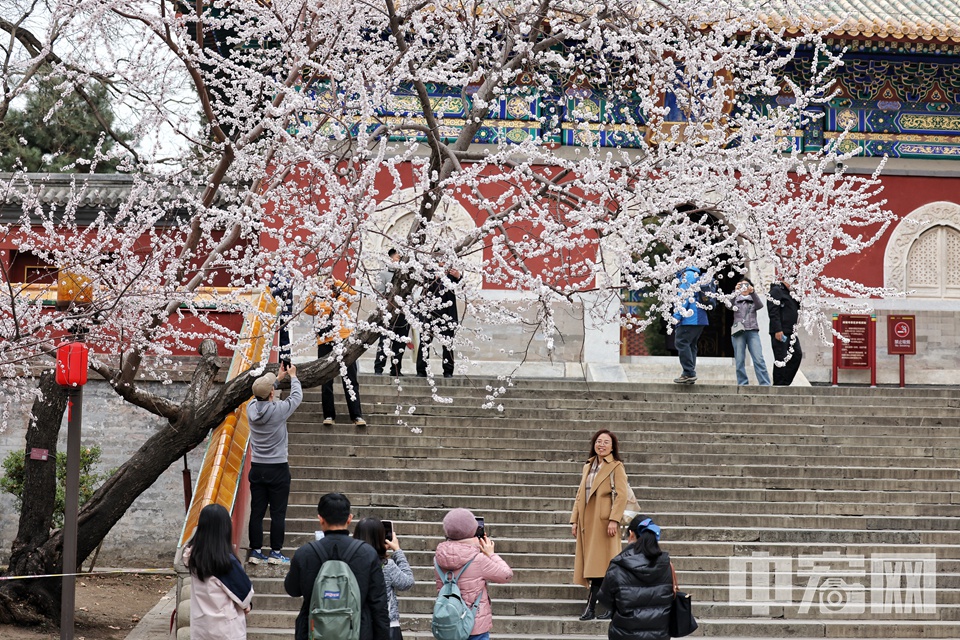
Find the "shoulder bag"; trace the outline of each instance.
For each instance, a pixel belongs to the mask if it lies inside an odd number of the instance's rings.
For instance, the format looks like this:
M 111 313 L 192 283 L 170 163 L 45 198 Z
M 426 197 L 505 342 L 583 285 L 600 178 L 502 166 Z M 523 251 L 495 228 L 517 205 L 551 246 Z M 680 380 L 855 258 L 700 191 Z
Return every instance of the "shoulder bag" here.
M 685 637 L 691 634 L 698 628 L 698 624 L 695 619 L 692 612 L 692 603 L 691 598 L 688 594 L 678 591 L 675 571 L 672 562 L 670 566 L 673 580 L 673 587 L 675 595 L 670 611 L 668 631 L 671 638 Z
M 634 490 L 627 484 L 626 489 L 627 501 L 620 523 L 625 526 L 629 525 L 633 518 L 640 513 L 640 508 Z M 615 486 L 614 477 L 615 473 L 611 473 L 610 476 L 612 499 L 615 503 L 618 493 Z

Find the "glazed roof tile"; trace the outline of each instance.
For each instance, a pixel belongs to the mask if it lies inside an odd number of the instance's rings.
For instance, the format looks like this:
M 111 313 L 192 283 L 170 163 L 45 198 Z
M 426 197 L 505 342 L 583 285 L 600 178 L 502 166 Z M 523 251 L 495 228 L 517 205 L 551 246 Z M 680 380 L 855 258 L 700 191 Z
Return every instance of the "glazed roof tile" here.
M 800 26 L 829 29 L 837 34 L 876 38 L 900 38 L 960 42 L 960 0 L 823 0 L 809 3 L 799 19 L 788 18 L 791 12 L 769 12 L 764 17 L 769 25 L 776 28 L 783 27 L 792 32 L 798 30 Z M 762 2 L 761 8 L 770 5 L 766 2 Z

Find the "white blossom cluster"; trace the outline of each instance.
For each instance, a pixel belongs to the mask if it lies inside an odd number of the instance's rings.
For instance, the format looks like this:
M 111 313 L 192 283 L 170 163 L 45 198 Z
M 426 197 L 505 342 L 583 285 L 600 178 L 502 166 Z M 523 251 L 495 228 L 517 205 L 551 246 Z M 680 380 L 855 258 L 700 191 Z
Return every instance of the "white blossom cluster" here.
M 833 147 L 806 155 L 790 145 L 791 136 L 809 120 L 808 108 L 830 99 L 829 72 L 843 62 L 823 45 L 823 33 L 772 31 L 757 10 L 738 0 L 467 0 L 456 2 L 393 0 L 216 0 L 197 3 L 168 0 L 50 0 L 47 12 L 27 19 L 41 47 L 8 54 L 7 105 L 45 66 L 75 85 L 92 80 L 107 84 L 134 142 L 111 148 L 134 187 L 117 210 L 105 208 L 92 224 L 78 225 L 75 211 L 88 204 L 82 173 L 67 204 L 53 209 L 41 202 L 42 177 L 13 175 L 0 188 L 0 199 L 22 203 L 21 218 L 2 222 L 0 234 L 48 262 L 83 274 L 96 284 L 96 303 L 83 311 L 52 312 L 16 283 L 7 282 L 0 303 L 0 377 L 14 379 L 71 327 L 83 325 L 101 366 L 120 369 L 119 382 L 130 382 L 147 367 L 165 371 L 174 349 L 211 334 L 232 345 L 238 337 L 217 312 L 247 311 L 250 290 L 261 288 L 279 271 L 291 279 L 296 317 L 333 272 L 353 285 L 364 307 L 356 327 L 380 332 L 401 311 L 417 330 L 439 301 L 422 293 L 437 277 L 466 303 L 473 328 L 455 339 L 462 353 L 489 338 L 483 328 L 506 323 L 535 323 L 549 353 L 556 336 L 555 311 L 573 302 L 591 313 L 627 289 L 643 291 L 655 301 L 643 317 L 620 319 L 640 329 L 678 309 L 677 271 L 692 263 L 708 277 L 752 269 L 765 285 L 782 274 L 794 275 L 806 328 L 822 327 L 836 296 L 866 297 L 883 293 L 849 280 L 823 277 L 832 260 L 870 247 L 891 223 L 875 177 L 844 175 Z M 798 87 L 783 70 L 800 48 L 813 51 L 814 84 Z M 400 272 L 385 296 L 373 286 L 390 247 L 402 252 Z M 788 18 L 809 15 L 816 6 L 783 0 L 763 5 L 763 12 Z M 505 288 L 526 294 L 509 309 L 482 296 L 482 288 Z M 555 144 L 569 132 L 577 145 Z M 621 145 L 599 145 L 605 134 Z M 450 268 L 465 276 L 455 284 Z

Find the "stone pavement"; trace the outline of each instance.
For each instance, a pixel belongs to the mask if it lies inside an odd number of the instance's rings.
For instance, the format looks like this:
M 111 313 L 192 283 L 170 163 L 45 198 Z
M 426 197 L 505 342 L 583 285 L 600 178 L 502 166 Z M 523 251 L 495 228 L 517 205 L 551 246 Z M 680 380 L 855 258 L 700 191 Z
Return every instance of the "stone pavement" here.
M 164 595 L 159 601 L 141 620 L 133 630 L 127 635 L 126 640 L 151 640 L 173 638 L 170 629 L 171 616 L 175 608 L 176 598 L 176 586 Z

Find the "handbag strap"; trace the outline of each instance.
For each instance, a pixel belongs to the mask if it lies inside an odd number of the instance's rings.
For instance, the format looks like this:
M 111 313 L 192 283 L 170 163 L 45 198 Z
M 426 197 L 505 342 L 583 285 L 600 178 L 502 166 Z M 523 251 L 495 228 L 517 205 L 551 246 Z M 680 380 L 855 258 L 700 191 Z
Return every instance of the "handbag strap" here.
M 672 580 L 674 596 L 675 598 L 678 590 L 678 586 L 676 572 L 671 560 L 670 564 L 670 568 L 672 576 Z

